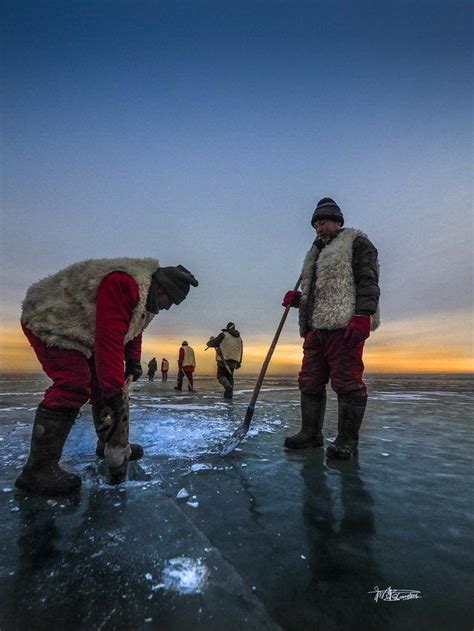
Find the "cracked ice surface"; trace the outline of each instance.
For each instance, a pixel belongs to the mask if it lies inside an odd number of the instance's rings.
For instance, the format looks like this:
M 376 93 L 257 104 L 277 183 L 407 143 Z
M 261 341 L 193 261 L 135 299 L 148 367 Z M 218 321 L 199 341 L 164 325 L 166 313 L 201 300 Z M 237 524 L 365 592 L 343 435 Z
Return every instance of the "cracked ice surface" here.
M 84 482 L 80 496 L 73 498 L 39 498 L 19 493 L 12 485 L 28 453 L 33 412 L 47 382 L 42 377 L 0 376 L 0 600 L 1 630 L 34 628 L 109 629 L 308 629 L 425 629 L 472 628 L 468 619 L 472 592 L 472 412 L 472 378 L 460 376 L 367 376 L 371 397 L 362 431 L 359 460 L 340 464 L 326 463 L 322 449 L 286 453 L 282 448 L 284 436 L 299 429 L 299 397 L 295 378 L 266 378 L 248 435 L 237 451 L 223 459 L 218 449 L 243 420 L 255 381 L 238 375 L 234 401 L 225 403 L 215 379 L 196 379 L 197 394 L 176 393 L 170 384 L 139 382 L 131 390 L 131 438 L 144 445 L 146 458 L 130 467 L 129 480 L 118 487 L 108 486 L 102 464 L 94 458 L 95 442 L 89 407 L 85 406 L 68 439 L 62 462 L 80 473 Z M 374 587 L 421 590 L 422 599 L 406 603 L 376 603 L 370 593 Z M 336 398 L 330 393 L 324 433 L 327 439 L 336 435 Z

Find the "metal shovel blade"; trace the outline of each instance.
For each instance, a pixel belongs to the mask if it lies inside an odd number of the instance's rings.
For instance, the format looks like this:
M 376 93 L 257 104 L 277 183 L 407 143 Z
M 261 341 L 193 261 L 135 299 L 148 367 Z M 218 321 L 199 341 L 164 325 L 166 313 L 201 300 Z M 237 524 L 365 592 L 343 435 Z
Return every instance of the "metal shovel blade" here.
M 226 442 L 221 450 L 220 455 L 223 456 L 229 455 L 240 443 L 248 432 L 249 425 L 244 422 L 239 427 Z

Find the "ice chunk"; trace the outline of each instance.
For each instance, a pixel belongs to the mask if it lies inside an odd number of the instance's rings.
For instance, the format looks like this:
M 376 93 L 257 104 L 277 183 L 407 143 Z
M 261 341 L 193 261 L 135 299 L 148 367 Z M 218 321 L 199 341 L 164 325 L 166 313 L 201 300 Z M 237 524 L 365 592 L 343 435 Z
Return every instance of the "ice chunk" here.
M 201 559 L 193 559 L 185 557 L 178 557 L 169 560 L 166 564 L 162 576 L 162 587 L 179 593 L 189 594 L 192 593 L 199 593 L 203 591 L 207 585 L 209 570 Z
M 189 493 L 185 487 L 184 487 L 180 489 L 176 496 L 177 499 L 184 499 L 188 497 L 189 497 L 190 494 Z
M 207 470 L 212 469 L 212 465 L 207 463 L 196 463 L 191 466 L 191 471 L 195 472 L 203 470 Z
M 188 500 L 187 505 L 191 507 L 196 508 L 199 506 L 199 502 L 195 501 L 189 501 Z

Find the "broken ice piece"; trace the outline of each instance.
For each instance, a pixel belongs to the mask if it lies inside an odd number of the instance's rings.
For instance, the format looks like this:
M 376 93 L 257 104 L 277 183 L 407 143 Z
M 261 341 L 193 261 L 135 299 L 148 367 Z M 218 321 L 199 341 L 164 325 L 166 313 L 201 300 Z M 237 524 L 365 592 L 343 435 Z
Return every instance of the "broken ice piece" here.
M 46 504 L 48 504 L 50 506 L 55 506 L 59 503 L 55 500 L 50 499 L 48 500 L 47 500 Z
M 193 464 L 191 467 L 191 471 L 196 472 L 202 470 L 207 470 L 212 469 L 212 465 L 205 463 L 199 464 L 201 463 L 196 463 L 198 464 Z
M 196 508 L 199 506 L 199 502 L 195 501 L 189 501 L 188 500 L 187 505 L 191 507 Z
M 179 499 L 184 499 L 188 497 L 189 497 L 189 493 L 186 488 L 182 487 L 184 488 L 179 489 L 181 490 L 177 493 L 176 498 Z
M 153 580 L 151 579 L 153 578 L 151 573 L 146 573 L 145 575 L 145 579 L 149 581 Z

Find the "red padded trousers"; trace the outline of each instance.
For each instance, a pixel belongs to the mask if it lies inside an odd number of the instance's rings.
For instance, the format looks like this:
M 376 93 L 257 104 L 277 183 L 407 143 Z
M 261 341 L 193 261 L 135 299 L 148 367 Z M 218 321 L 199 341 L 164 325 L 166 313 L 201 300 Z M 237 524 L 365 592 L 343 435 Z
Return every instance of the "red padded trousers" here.
M 22 323 L 22 328 L 34 351 L 44 371 L 53 383 L 45 392 L 41 405 L 50 408 L 71 408 L 78 409 L 89 400 L 101 400 L 101 394 L 95 370 L 94 358 L 87 359 L 83 354 L 75 350 L 48 347 Z
M 354 348 L 350 348 L 344 338 L 345 329 L 325 330 L 318 329 L 307 333 L 303 346 L 303 361 L 298 381 L 300 392 L 307 394 L 323 394 L 330 379 L 333 390 L 338 394 L 350 394 L 361 397 L 367 397 L 367 390 L 362 378 L 364 367 L 362 357 L 364 342 L 362 342 Z

